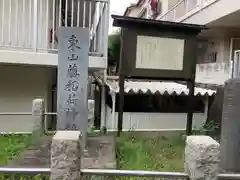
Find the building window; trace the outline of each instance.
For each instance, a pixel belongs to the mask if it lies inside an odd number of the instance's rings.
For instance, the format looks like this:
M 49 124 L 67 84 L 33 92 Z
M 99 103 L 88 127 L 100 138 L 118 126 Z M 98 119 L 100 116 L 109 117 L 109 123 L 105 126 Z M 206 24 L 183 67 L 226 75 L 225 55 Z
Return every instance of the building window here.
M 187 113 L 189 109 L 188 104 L 188 96 L 180 96 L 158 95 L 152 95 L 132 94 L 125 94 L 124 101 L 124 112 L 131 112 L 160 113 Z M 194 113 L 204 113 L 205 106 L 204 99 L 204 98 L 199 96 L 195 96 L 193 99 L 194 103 L 193 109 Z M 108 94 L 107 103 L 109 107 L 112 108 L 112 103 L 110 94 L 109 96 Z M 116 104 L 116 113 L 118 110 L 118 97 L 117 95 Z

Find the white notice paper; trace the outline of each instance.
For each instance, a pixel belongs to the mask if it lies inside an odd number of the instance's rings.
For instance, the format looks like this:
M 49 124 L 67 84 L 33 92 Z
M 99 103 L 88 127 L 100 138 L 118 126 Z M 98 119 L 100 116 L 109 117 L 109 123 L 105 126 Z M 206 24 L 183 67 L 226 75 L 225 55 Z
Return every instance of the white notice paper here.
M 175 39 L 165 38 L 146 36 L 138 36 L 137 38 L 137 42 L 136 63 L 136 68 L 151 69 L 173 70 L 183 70 L 183 66 L 184 44 L 184 40 L 180 39 Z

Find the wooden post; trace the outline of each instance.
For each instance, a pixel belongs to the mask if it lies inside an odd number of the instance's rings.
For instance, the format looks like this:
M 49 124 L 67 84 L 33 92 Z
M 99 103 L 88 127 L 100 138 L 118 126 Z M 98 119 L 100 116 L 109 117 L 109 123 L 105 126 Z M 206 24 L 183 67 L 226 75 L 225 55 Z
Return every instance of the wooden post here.
M 95 102 L 94 107 L 95 105 L 94 110 L 94 126 L 95 128 L 100 129 L 100 112 L 99 114 L 101 107 L 101 94 L 100 89 L 102 88 L 99 88 L 97 82 L 95 83 L 94 98 Z
M 124 100 L 124 90 L 125 78 L 125 74 L 123 70 L 123 64 L 122 66 L 123 60 L 123 30 L 121 30 L 120 38 L 121 44 L 120 54 L 119 67 L 118 71 L 119 79 L 119 89 L 118 96 L 116 93 L 116 95 L 118 98 L 118 128 L 117 135 L 119 138 L 121 131 L 122 133 L 123 120 L 123 116 Z
M 119 100 L 118 115 L 118 128 L 117 135 L 119 138 L 121 131 L 122 133 L 123 119 L 124 103 L 124 87 L 125 77 L 124 75 L 120 75 L 119 82 Z
M 194 103 L 193 105 L 194 93 L 194 87 L 195 85 L 194 80 L 193 82 L 192 80 L 188 82 L 187 86 L 189 90 L 188 100 L 189 98 L 188 104 L 189 110 L 187 114 L 187 118 L 186 133 L 187 136 L 192 135 L 192 129 L 193 113 L 193 107 Z
M 186 134 L 189 136 L 190 135 L 192 135 L 192 124 L 193 118 L 194 104 L 195 86 L 196 67 L 196 62 L 197 54 L 196 56 L 197 47 L 197 43 L 195 38 L 194 38 L 190 41 L 189 42 L 189 46 L 191 46 L 192 47 L 191 56 L 192 57 L 190 67 L 191 65 L 191 75 L 187 82 L 187 86 L 189 90 L 189 102 L 188 107 L 189 105 L 189 110 L 187 116 Z

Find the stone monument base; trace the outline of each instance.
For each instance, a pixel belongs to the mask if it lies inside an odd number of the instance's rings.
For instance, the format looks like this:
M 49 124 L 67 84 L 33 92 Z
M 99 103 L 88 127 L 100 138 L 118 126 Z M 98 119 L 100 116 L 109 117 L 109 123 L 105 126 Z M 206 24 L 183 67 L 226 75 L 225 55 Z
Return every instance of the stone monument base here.
M 116 164 L 115 141 L 115 137 L 111 135 L 96 135 L 98 136 L 88 137 L 87 146 L 86 150 L 84 154 L 84 158 L 82 160 L 82 168 L 103 169 L 116 169 Z M 10 161 L 6 167 L 10 167 L 33 168 L 50 168 L 50 159 L 52 136 L 42 136 L 37 143 L 30 147 L 24 151 L 17 157 Z

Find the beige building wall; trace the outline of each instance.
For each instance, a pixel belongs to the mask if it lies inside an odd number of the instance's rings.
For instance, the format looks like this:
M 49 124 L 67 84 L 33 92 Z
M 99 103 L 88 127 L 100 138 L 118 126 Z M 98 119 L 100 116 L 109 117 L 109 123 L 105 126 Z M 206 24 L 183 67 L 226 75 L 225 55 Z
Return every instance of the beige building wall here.
M 209 57 L 212 53 L 216 52 L 217 54 L 217 62 L 229 62 L 231 58 L 233 61 L 234 54 L 234 50 L 236 50 L 240 49 L 240 29 L 221 28 L 223 29 L 213 29 L 209 34 L 203 35 L 206 43 L 207 43 L 207 45 L 205 44 L 205 50 L 199 50 L 198 53 L 198 63 L 206 63 L 211 62 L 211 58 Z M 232 56 L 230 52 L 230 50 L 232 52 Z M 232 43 L 231 42 L 231 38 L 232 40 L 233 38 Z M 200 39 L 202 38 L 201 36 Z
M 140 13 L 141 9 L 140 7 L 135 7 L 134 9 L 133 7 L 128 15 L 130 17 L 138 17 L 139 13 Z
M 186 129 L 186 127 L 187 113 L 148 113 L 124 112 L 123 115 L 123 131 L 177 131 L 181 131 Z M 108 106 L 107 107 L 107 113 L 106 117 L 107 129 L 109 131 L 117 131 L 118 113 L 118 112 L 113 113 L 112 109 Z M 193 113 L 193 128 L 197 130 L 201 129 L 205 123 L 205 122 L 207 118 L 207 111 L 208 103 L 206 100 L 205 108 L 205 112 L 203 113 Z
M 0 112 L 14 112 L 12 113 L 21 112 L 32 112 L 32 103 L 33 99 L 37 98 L 41 98 L 45 100 L 46 110 L 51 111 L 51 91 L 52 79 L 51 74 L 52 68 L 41 67 L 23 66 L 1 65 L 0 68 Z M 33 122 L 31 115 L 0 115 L 0 133 L 19 132 L 32 132 Z
M 198 50 L 198 63 L 196 69 L 196 82 L 200 83 L 209 84 L 221 84 L 223 85 L 226 80 L 232 77 L 233 67 L 233 63 L 234 62 L 230 61 L 234 59 L 234 51 L 236 50 L 240 50 L 240 29 L 221 28 L 217 29 L 210 29 L 210 31 L 209 32 L 205 32 L 201 34 L 201 38 L 207 39 L 207 47 L 205 51 L 202 51 Z M 211 62 L 208 58 L 209 54 L 213 52 L 217 52 L 217 61 L 212 63 Z
M 161 0 L 162 4 L 162 14 L 164 14 L 168 12 L 168 10 L 169 10 L 180 0 Z

